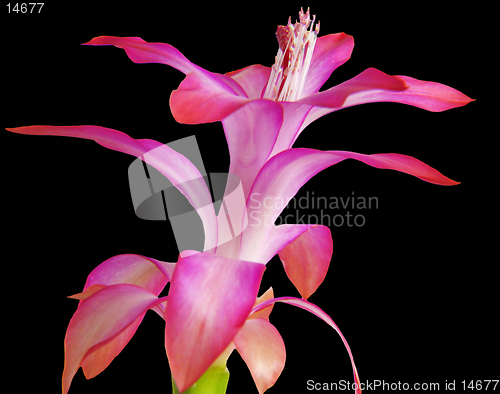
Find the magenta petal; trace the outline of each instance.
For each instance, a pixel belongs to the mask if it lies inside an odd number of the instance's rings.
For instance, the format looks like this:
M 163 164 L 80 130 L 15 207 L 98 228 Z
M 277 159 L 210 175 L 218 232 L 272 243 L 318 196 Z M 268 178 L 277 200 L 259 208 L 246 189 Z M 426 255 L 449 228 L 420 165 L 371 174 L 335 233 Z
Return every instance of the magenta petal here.
M 349 158 L 361 161 L 376 168 L 395 170 L 413 175 L 428 182 L 444 185 L 456 185 L 456 182 L 444 176 L 436 170 L 422 162 L 412 157 L 398 154 L 377 154 L 367 155 L 344 151 L 323 151 L 301 148 L 296 148 L 283 151 L 270 159 L 259 173 L 252 188 L 247 206 L 249 224 L 242 235 L 240 258 L 249 261 L 260 261 L 261 248 L 274 226 L 275 221 L 284 208 L 301 187 L 312 177 L 324 169 Z
M 333 328 L 340 336 L 346 348 L 350 358 L 352 366 L 355 383 L 357 384 L 356 393 L 361 394 L 360 381 L 351 350 L 345 338 L 338 327 L 331 318 L 330 316 L 317 306 L 305 300 L 293 297 L 281 297 L 265 301 L 257 305 L 252 310 L 252 314 L 263 309 L 276 302 L 281 302 L 296 306 L 310 312 L 320 318 Z
M 139 255 L 129 254 L 115 256 L 103 262 L 92 271 L 88 277 L 83 291 L 92 286 L 101 285 L 126 284 L 132 284 L 143 288 L 155 295 L 158 296 L 165 286 L 171 279 L 175 267 L 175 263 L 168 263 Z
M 134 285 L 121 284 L 106 287 L 98 291 L 82 301 L 69 323 L 65 339 L 65 365 L 63 375 L 63 394 L 67 393 L 73 377 L 86 357 L 91 357 L 92 353 L 101 349 L 99 356 L 92 358 L 92 365 L 90 369 L 90 377 L 103 370 L 122 349 L 130 339 L 148 309 L 154 307 L 164 301 L 142 288 Z M 114 338 L 118 339 L 111 345 L 106 347 L 106 344 L 113 342 Z
M 303 97 L 317 92 L 330 76 L 335 69 L 346 62 L 350 58 L 354 45 L 353 37 L 342 33 L 337 33 L 318 37 L 315 46 L 303 93 Z
M 223 89 L 214 88 L 214 86 L 206 83 L 197 74 L 189 73 L 179 86 L 177 90 L 173 91 L 170 98 L 170 105 L 172 114 L 177 122 L 187 124 L 195 124 L 219 121 L 249 102 L 246 97 L 242 97 Z
M 116 47 L 124 49 L 131 60 L 136 63 L 161 63 L 169 65 L 186 74 L 190 72 L 198 71 L 199 67 L 190 62 L 177 48 L 165 43 L 149 43 L 143 40 L 139 37 L 125 37 L 103 36 L 99 36 L 81 45 L 113 45 Z
M 287 275 L 304 299 L 309 298 L 316 290 L 323 281 L 329 267 L 333 251 L 333 243 L 330 229 L 322 225 L 314 226 L 300 225 L 309 228 L 304 233 L 287 245 L 279 252 L 279 256 L 283 264 Z
M 457 90 L 448 86 L 439 83 L 424 81 L 404 76 L 390 76 L 374 68 L 369 68 L 351 79 L 327 90 L 302 98 L 299 102 L 316 106 L 338 109 L 365 103 L 380 102 L 396 102 L 411 105 L 431 111 L 441 111 L 465 105 L 473 100 Z
M 230 167 L 229 172 L 236 175 L 241 180 L 245 196 L 247 198 L 255 178 L 269 157 L 271 153 L 281 128 L 283 120 L 283 109 L 281 105 L 273 101 L 267 100 L 255 100 L 233 113 L 222 121 L 228 145 L 230 157 Z
M 180 391 L 184 391 L 192 385 L 227 347 L 246 320 L 255 302 L 265 265 L 226 258 L 206 253 L 200 253 L 183 258 L 179 258 L 172 280 L 165 313 L 166 327 L 165 344 L 173 377 Z
M 201 218 L 205 229 L 205 249 L 209 250 L 215 247 L 217 243 L 217 223 L 215 213 L 211 201 L 211 195 L 198 169 L 184 156 L 160 142 L 148 139 L 134 139 L 122 132 L 116 130 L 98 126 L 86 125 L 82 126 L 32 126 L 13 128 L 7 128 L 7 130 L 15 133 L 33 135 L 50 135 L 75 137 L 93 140 L 104 147 L 138 157 L 154 167 L 170 180 L 186 197 L 197 211 Z M 192 180 L 199 180 L 199 182 L 192 182 Z
M 198 66 L 191 62 L 176 48 L 166 43 L 149 43 L 138 37 L 125 37 L 99 36 L 82 45 L 112 45 L 124 49 L 131 60 L 136 63 L 160 63 L 168 65 L 177 69 L 185 74 L 192 73 L 196 74 L 203 82 L 209 85 L 214 89 L 220 89 L 235 94 L 244 96 L 245 92 L 238 83 L 229 77 L 220 74 L 212 73 Z
M 260 65 L 252 65 L 242 69 L 227 73 L 226 75 L 230 77 L 237 82 L 244 90 L 249 99 L 257 99 L 261 98 L 263 89 L 264 89 L 269 79 L 271 68 Z
M 247 365 L 255 382 L 259 392 L 261 394 L 275 383 L 284 368 L 286 355 L 284 342 L 278 331 L 268 320 L 261 318 L 247 320 L 234 339 L 234 343 L 236 348 Z

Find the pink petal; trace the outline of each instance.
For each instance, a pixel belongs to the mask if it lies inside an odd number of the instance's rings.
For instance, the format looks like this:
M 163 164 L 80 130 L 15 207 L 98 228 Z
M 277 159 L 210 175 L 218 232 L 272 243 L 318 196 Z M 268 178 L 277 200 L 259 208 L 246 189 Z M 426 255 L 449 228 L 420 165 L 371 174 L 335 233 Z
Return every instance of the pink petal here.
M 255 382 L 259 392 L 261 394 L 275 383 L 282 371 L 284 367 L 286 355 L 283 340 L 277 329 L 268 321 L 261 318 L 247 320 L 234 338 L 236 348 L 247 365 Z
M 274 226 L 274 222 L 289 201 L 308 180 L 322 170 L 349 158 L 358 160 L 377 168 L 395 170 L 413 175 L 428 182 L 444 185 L 456 185 L 456 182 L 444 176 L 436 170 L 422 162 L 412 157 L 398 154 L 377 154 L 367 155 L 344 151 L 321 151 L 301 148 L 285 150 L 271 158 L 260 171 L 252 188 L 247 205 L 249 223 L 242 235 L 240 258 L 249 261 L 261 261 L 262 252 L 261 250 Z
M 103 288 L 81 302 L 70 322 L 67 331 L 65 341 L 65 365 L 63 375 L 63 394 L 67 393 L 72 379 L 85 358 L 101 348 L 106 351 L 100 352 L 99 357 L 90 358 L 93 364 L 90 368 L 90 376 L 94 376 L 105 368 L 129 341 L 147 310 L 161 303 L 165 299 L 157 297 L 141 287 L 126 284 L 114 285 Z M 105 347 L 116 337 L 119 341 L 114 341 L 112 346 Z
M 245 96 L 245 92 L 238 83 L 229 77 L 220 74 L 212 73 L 198 66 L 191 62 L 176 48 L 166 43 L 149 43 L 138 37 L 125 37 L 99 36 L 82 45 L 112 45 L 124 49 L 131 60 L 136 63 L 160 63 L 168 65 L 177 69 L 185 74 L 193 73 L 205 83 L 212 86 L 215 89 L 220 89 L 235 94 Z
M 297 298 L 291 297 L 282 297 L 269 300 L 257 305 L 253 308 L 252 313 L 256 312 L 267 307 L 271 304 L 277 302 L 281 302 L 296 306 L 300 308 L 304 309 L 310 312 L 320 318 L 332 327 L 340 336 L 348 352 L 352 365 L 355 383 L 357 384 L 357 389 L 355 390 L 357 394 L 361 394 L 360 382 L 358 374 L 350 348 L 345 338 L 338 327 L 331 318 L 331 317 L 322 310 L 317 306 L 305 300 Z
M 261 98 L 263 90 L 269 79 L 271 68 L 260 65 L 252 65 L 239 70 L 227 73 L 226 74 L 238 83 L 244 90 L 249 99 L 257 99 Z
M 404 76 L 390 76 L 374 68 L 369 68 L 353 78 L 327 90 L 302 98 L 299 102 L 316 106 L 338 109 L 365 103 L 380 102 L 396 102 L 411 105 L 431 111 L 441 111 L 465 105 L 473 100 L 457 90 L 448 86 L 438 83 L 419 80 Z
M 170 98 L 170 105 L 172 113 L 177 122 L 187 124 L 195 124 L 219 121 L 249 102 L 247 98 L 239 96 L 226 90 L 216 88 L 212 85 L 208 84 L 197 75 L 189 73 L 179 86 L 177 90 L 173 91 Z
M 139 255 L 129 254 L 115 256 L 103 262 L 92 271 L 88 277 L 84 289 L 98 285 L 131 284 L 142 287 L 154 295 L 158 296 L 172 276 L 175 267 L 175 263 L 168 263 Z
M 346 62 L 350 58 L 354 45 L 353 37 L 342 33 L 337 33 L 318 37 L 315 46 L 303 93 L 304 97 L 317 92 L 330 76 L 335 69 Z
M 169 147 L 153 140 L 147 139 L 134 139 L 122 132 L 104 127 L 87 125 L 85 126 L 31 126 L 6 129 L 19 134 L 69 136 L 93 140 L 106 148 L 129 154 L 140 158 L 154 167 L 169 179 L 186 197 L 197 211 L 201 218 L 205 229 L 205 250 L 213 249 L 217 244 L 217 224 L 210 193 L 198 169 L 185 157 Z M 200 180 L 194 183 L 193 180 Z
M 273 308 L 273 303 L 266 308 L 253 313 L 247 319 L 262 318 L 268 320 L 269 320 L 269 316 Z M 257 299 L 256 303 L 254 304 L 254 308 L 261 303 L 262 303 L 273 298 L 274 298 L 274 293 L 272 287 L 270 287 L 266 292 L 259 297 Z
M 275 145 L 271 154 L 273 156 L 284 150 L 291 148 L 294 142 L 297 138 L 300 130 L 309 113 L 315 107 L 297 102 L 280 102 L 283 108 L 284 114 L 284 120 Z
M 143 319 L 144 314 L 133 321 L 130 325 L 114 336 L 111 340 L 102 342 L 93 348 L 87 354 L 81 362 L 81 367 L 87 380 L 96 376 L 108 367 L 108 366 L 113 360 L 123 349 L 126 346 L 137 330 Z
M 228 76 L 210 72 L 192 63 L 178 50 L 169 44 L 161 43 L 149 43 L 137 37 L 120 37 L 102 36 L 93 39 L 85 45 L 112 45 L 124 49 L 131 60 L 136 63 L 160 63 L 172 66 L 187 75 L 177 90 L 173 92 L 170 101 L 171 108 L 174 118 L 181 123 L 194 124 L 218 121 L 248 102 L 247 94 L 237 81 Z
M 315 292 L 324 279 L 328 270 L 333 251 L 333 243 L 330 229 L 322 225 L 316 226 L 303 226 L 310 228 L 286 246 L 279 252 L 279 256 L 283 263 L 287 275 L 304 299 L 306 299 Z
M 247 198 L 256 176 L 267 160 L 270 155 L 283 122 L 283 109 L 281 105 L 275 102 L 268 100 L 257 100 L 251 102 L 242 108 L 234 112 L 222 121 L 227 139 L 230 157 L 230 166 L 229 173 L 234 174 L 241 180 L 245 196 Z
M 184 391 L 192 385 L 227 347 L 246 320 L 255 302 L 265 265 L 244 261 L 234 260 L 205 253 L 200 253 L 179 259 L 172 280 L 165 314 L 166 324 L 166 349 L 173 377 L 180 391 Z

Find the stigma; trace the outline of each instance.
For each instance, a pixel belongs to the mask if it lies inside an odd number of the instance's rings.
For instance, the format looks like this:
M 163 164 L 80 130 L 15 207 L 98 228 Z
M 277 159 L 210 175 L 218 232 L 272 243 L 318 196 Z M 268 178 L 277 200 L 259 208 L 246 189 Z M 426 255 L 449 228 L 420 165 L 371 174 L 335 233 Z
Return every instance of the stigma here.
M 271 74 L 262 97 L 277 101 L 295 101 L 301 98 L 319 30 L 319 23 L 317 23 L 314 29 L 315 16 L 310 20 L 309 8 L 304 15 L 302 8 L 299 14 L 299 21 L 292 25 L 290 17 L 286 26 L 278 26 L 276 34 L 279 46 L 278 52 L 271 70 Z

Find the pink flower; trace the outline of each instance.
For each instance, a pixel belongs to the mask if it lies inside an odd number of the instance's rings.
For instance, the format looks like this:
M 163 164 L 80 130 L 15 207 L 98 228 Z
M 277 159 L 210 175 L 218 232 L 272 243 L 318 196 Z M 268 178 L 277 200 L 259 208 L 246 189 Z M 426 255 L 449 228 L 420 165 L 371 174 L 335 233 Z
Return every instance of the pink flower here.
M 241 178 L 247 208 L 229 220 L 242 226 L 246 217 L 256 221 L 229 242 L 219 242 L 227 237 L 227 218 L 222 215 L 216 216 L 212 205 L 202 204 L 210 195 L 204 182 L 187 182 L 202 178 L 196 167 L 183 156 L 154 140 L 136 140 L 119 131 L 96 126 L 29 126 L 7 130 L 23 134 L 72 136 L 94 140 L 105 147 L 140 157 L 172 181 L 197 210 L 202 220 L 206 236 L 204 253 L 183 251 L 175 265 L 136 255 L 116 256 L 102 263 L 89 276 L 83 292 L 74 296 L 81 302 L 69 325 L 66 337 L 66 361 L 63 376 L 63 392 L 67 393 L 72 378 L 81 365 L 88 379 L 101 372 L 130 340 L 148 309 L 154 310 L 166 319 L 165 346 L 174 379 L 181 392 L 190 387 L 225 350 L 235 347 L 247 363 L 260 393 L 275 383 L 284 365 L 285 350 L 281 337 L 267 319 L 273 302 L 285 302 L 310 311 L 332 326 L 341 336 L 351 359 L 355 380 L 359 381 L 350 349 L 338 328 L 327 314 L 306 300 L 324 280 L 332 253 L 332 241 L 329 228 L 319 225 L 273 225 L 284 206 L 308 180 L 322 170 L 348 158 L 356 159 L 376 168 L 399 170 L 435 184 L 452 185 L 457 183 L 412 157 L 396 154 L 363 154 L 341 151 L 322 151 L 291 147 L 306 126 L 323 115 L 352 105 L 380 101 L 400 102 L 433 111 L 441 111 L 467 104 L 471 99 L 452 88 L 403 76 L 389 76 L 375 69 L 368 69 L 352 79 L 322 92 L 318 91 L 334 70 L 349 59 L 353 46 L 352 37 L 341 33 L 317 38 L 318 28 L 307 14 L 300 12 L 300 22 L 278 28 L 279 49 L 275 65 L 271 68 L 255 65 L 223 75 L 209 72 L 187 60 L 178 50 L 167 44 L 146 42 L 136 37 L 96 37 L 87 45 L 113 45 L 123 48 L 135 63 L 155 62 L 167 64 L 185 73 L 186 77 L 171 97 L 170 105 L 175 118 L 182 123 L 223 122 L 231 159 L 229 172 Z M 287 274 L 303 298 L 264 296 L 265 300 L 257 300 L 257 294 L 266 263 L 278 252 Z M 171 285 L 168 297 L 157 297 L 169 281 Z
M 317 37 L 318 27 L 314 30 L 308 13 L 300 12 L 300 23 L 279 28 L 278 32 L 286 30 L 296 40 L 287 47 L 282 35 L 278 35 L 280 48 L 273 68 L 254 65 L 222 75 L 210 72 L 192 63 L 175 48 L 166 43 L 149 43 L 137 37 L 114 37 L 104 36 L 95 38 L 84 45 L 112 45 L 124 49 L 131 60 L 136 63 L 160 63 L 169 65 L 186 74 L 186 78 L 170 96 L 170 105 L 174 118 L 181 123 L 192 124 L 221 121 L 224 127 L 231 160 L 230 172 L 239 176 L 247 193 L 259 171 L 267 160 L 292 146 L 299 135 L 310 123 L 326 114 L 358 104 L 387 101 L 411 105 L 431 111 L 442 111 L 465 105 L 473 100 L 457 90 L 439 83 L 418 80 L 407 76 L 390 76 L 374 68 L 369 68 L 350 80 L 324 91 L 319 91 L 334 70 L 349 60 L 354 46 L 353 37 L 342 33 Z M 456 184 L 442 176 L 440 179 L 426 178 L 430 182 L 444 184 Z M 287 66 L 285 59 L 297 60 L 295 64 Z M 397 159 L 393 153 L 389 159 Z

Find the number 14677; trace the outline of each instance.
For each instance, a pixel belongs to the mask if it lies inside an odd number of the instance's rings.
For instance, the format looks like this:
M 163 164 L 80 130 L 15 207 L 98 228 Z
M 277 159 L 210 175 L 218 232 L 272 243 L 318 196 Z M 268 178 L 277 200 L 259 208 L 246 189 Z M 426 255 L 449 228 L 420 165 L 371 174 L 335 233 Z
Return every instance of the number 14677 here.
M 11 7 L 11 3 L 7 3 L 8 13 L 14 12 L 17 13 L 21 12 L 22 13 L 40 13 L 44 3 L 14 3 Z

